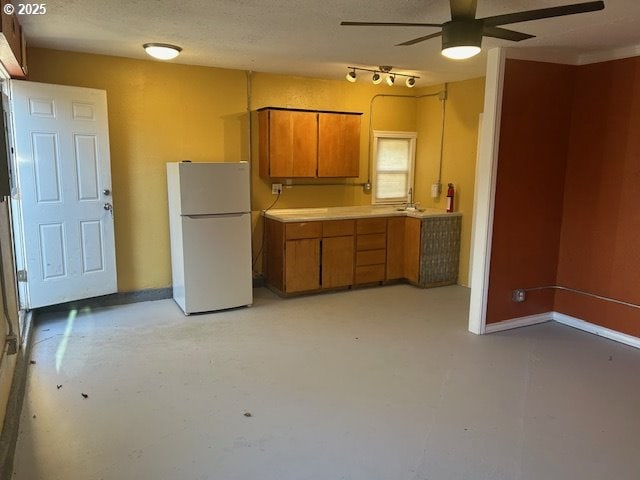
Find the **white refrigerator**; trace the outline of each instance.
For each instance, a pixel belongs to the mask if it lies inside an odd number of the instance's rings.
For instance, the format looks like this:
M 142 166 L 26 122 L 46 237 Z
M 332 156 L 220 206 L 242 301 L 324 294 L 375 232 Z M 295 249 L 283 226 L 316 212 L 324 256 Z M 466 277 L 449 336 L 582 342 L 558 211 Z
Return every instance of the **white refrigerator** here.
M 173 288 L 173 298 L 186 314 L 252 305 L 252 274 L 249 175 L 249 163 L 227 163 L 176 162 L 167 164 L 167 177 Z

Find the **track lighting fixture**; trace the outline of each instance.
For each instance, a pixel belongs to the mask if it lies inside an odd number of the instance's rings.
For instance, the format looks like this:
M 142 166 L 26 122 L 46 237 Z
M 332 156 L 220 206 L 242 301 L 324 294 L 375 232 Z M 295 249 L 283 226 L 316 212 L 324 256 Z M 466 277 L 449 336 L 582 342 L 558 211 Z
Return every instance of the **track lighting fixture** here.
M 395 72 L 391 73 L 392 67 L 390 66 L 381 66 L 376 69 L 363 68 L 350 66 L 346 78 L 350 82 L 356 82 L 357 71 L 364 71 L 373 73 L 371 80 L 373 84 L 377 85 L 382 82 L 382 76 L 386 75 L 385 81 L 389 86 L 393 86 L 395 83 L 396 76 L 406 77 L 405 84 L 408 88 L 414 88 L 417 79 L 421 78 L 419 76 Z

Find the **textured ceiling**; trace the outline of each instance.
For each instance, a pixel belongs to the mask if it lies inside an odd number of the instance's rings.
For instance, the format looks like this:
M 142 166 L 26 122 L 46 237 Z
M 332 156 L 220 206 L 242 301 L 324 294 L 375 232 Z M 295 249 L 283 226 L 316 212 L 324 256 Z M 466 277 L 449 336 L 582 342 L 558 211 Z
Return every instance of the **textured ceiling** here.
M 537 36 L 519 43 L 487 38 L 483 39 L 483 54 L 468 61 L 451 61 L 440 56 L 440 39 L 434 39 L 408 47 L 396 47 L 395 44 L 437 31 L 431 28 L 397 27 L 348 27 L 339 25 L 340 21 L 446 22 L 451 18 L 446 0 L 193 0 L 68 0 L 48 3 L 46 15 L 20 16 L 29 45 L 58 49 L 148 59 L 140 46 L 147 42 L 162 42 L 181 45 L 184 51 L 174 62 L 179 63 L 328 78 L 344 78 L 347 65 L 369 67 L 392 64 L 395 70 L 421 75 L 420 85 L 484 76 L 486 49 L 498 46 L 510 46 L 553 54 L 577 64 L 580 55 L 640 46 L 640 0 L 605 0 L 606 7 L 603 11 L 515 24 L 507 27 Z M 581 0 L 478 0 L 477 17 L 570 4 Z

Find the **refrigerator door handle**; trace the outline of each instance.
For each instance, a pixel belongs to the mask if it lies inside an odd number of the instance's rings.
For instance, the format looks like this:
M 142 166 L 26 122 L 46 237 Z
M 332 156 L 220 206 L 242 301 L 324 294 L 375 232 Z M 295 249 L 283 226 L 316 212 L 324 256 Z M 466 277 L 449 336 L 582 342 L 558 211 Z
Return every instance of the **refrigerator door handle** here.
M 241 212 L 237 213 L 214 214 L 183 215 L 179 216 L 193 219 L 212 218 L 235 217 L 240 217 L 244 215 L 246 215 L 250 212 Z

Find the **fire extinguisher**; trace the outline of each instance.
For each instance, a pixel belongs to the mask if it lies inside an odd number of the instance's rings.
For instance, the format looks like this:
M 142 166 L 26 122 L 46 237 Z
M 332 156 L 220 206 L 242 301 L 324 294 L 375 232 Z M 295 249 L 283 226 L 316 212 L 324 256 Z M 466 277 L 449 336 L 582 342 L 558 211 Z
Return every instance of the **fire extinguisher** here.
M 447 197 L 447 206 L 446 211 L 449 212 L 453 212 L 454 208 L 454 194 L 455 196 L 454 185 L 451 183 L 448 184 Z

